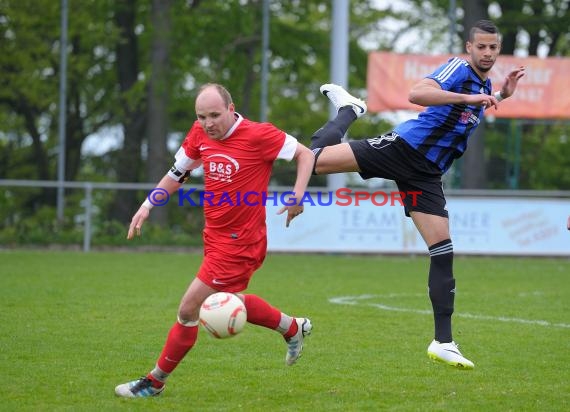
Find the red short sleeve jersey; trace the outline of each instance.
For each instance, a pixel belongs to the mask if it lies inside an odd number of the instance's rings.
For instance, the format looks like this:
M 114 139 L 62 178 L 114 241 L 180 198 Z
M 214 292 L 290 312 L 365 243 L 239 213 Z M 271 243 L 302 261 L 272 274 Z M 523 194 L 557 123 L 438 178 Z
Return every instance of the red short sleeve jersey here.
M 195 122 L 182 144 L 186 156 L 192 159 L 201 159 L 203 164 L 205 192 L 201 201 L 204 205 L 205 223 L 204 233 L 206 242 L 249 244 L 256 242 L 266 236 L 265 209 L 263 198 L 268 186 L 273 164 L 284 144 L 286 134 L 271 124 L 253 122 L 240 116 L 230 135 L 222 140 L 213 140 L 208 137 L 199 123 Z

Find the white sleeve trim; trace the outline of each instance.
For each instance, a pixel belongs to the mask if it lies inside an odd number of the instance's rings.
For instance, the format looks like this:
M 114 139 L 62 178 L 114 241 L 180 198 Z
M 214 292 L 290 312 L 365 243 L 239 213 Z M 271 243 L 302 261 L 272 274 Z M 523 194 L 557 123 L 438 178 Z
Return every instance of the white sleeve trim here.
M 183 147 L 180 147 L 175 156 L 175 161 L 174 165 L 178 170 L 182 171 L 186 171 L 191 170 L 199 166 L 199 164 L 194 164 L 196 161 L 196 159 L 192 159 L 187 156 Z
M 298 142 L 296 138 L 288 134 L 286 134 L 285 140 L 283 146 L 277 156 L 278 159 L 283 159 L 288 161 L 292 160 L 295 154 L 297 147 Z

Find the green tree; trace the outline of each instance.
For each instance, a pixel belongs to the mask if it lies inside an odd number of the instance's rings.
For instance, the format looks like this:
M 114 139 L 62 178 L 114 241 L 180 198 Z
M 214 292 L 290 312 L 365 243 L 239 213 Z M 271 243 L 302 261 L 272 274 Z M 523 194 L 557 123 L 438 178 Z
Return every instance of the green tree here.
M 503 36 L 502 55 L 525 54 L 532 56 L 570 56 L 570 42 L 568 6 L 568 0 L 507 0 L 499 2 L 490 0 L 457 0 L 455 14 L 450 16 L 450 2 L 446 0 L 435 0 L 428 2 L 420 0 L 409 0 L 403 10 L 390 14 L 402 25 L 391 40 L 393 44 L 402 36 L 413 31 L 425 34 L 420 41 L 421 46 L 428 50 L 446 53 L 450 51 L 450 44 L 454 44 L 454 53 L 464 52 L 464 45 L 467 38 L 467 30 L 477 20 L 485 18 L 495 21 Z M 459 174 L 462 188 L 513 187 L 542 188 L 541 179 L 551 183 L 559 181 L 559 188 L 563 188 L 570 162 L 560 158 L 560 163 L 550 164 L 548 172 L 534 168 L 532 174 L 534 183 L 529 187 L 530 181 L 525 181 L 525 174 L 520 175 L 520 182 L 513 180 L 512 173 L 501 173 L 502 180 L 500 185 L 494 174 L 497 169 L 497 162 L 502 161 L 504 170 L 528 169 L 530 164 L 523 163 L 515 166 L 512 162 L 529 161 L 536 156 L 549 158 L 549 152 L 567 153 L 569 143 L 557 133 L 567 125 L 569 121 L 557 121 L 544 128 L 540 121 L 536 124 L 525 122 L 524 127 L 504 128 L 484 123 L 470 139 L 469 148 L 459 162 L 454 165 L 454 172 Z M 520 149 L 524 152 L 518 155 L 505 143 L 517 137 L 509 134 L 521 129 Z M 450 17 L 456 22 L 456 38 L 450 41 L 449 36 Z M 551 133 L 538 140 L 533 138 L 537 131 Z M 506 134 L 495 133 L 500 129 Z
M 502 134 L 490 133 L 485 146 L 496 154 L 495 160 L 500 159 L 504 164 L 506 183 L 508 188 L 535 189 L 570 189 L 568 182 L 570 166 L 570 143 L 567 138 L 570 125 L 569 120 L 527 121 L 522 119 L 506 121 L 507 127 Z M 568 0 L 554 1 L 522 1 L 508 0 L 500 2 L 499 15 L 495 18 L 503 34 L 503 46 L 502 53 L 509 54 L 522 51 L 531 56 L 547 57 L 560 56 L 570 56 L 570 38 L 569 27 Z M 526 34 L 527 42 L 521 42 L 521 34 Z M 500 123 L 492 127 L 496 130 L 503 128 Z
M 66 180 L 85 179 L 130 182 L 155 181 L 168 169 L 173 152 L 195 119 L 193 104 L 198 86 L 208 82 L 222 82 L 232 92 L 238 111 L 256 121 L 261 116 L 262 0 L 220 0 L 198 1 L 85 0 L 69 2 L 66 147 Z M 60 33 L 60 2 L 51 0 L 0 0 L 0 31 L 2 38 L 0 93 L 0 178 L 56 180 L 58 147 L 58 108 Z M 310 135 L 328 118 L 328 101 L 318 94 L 319 85 L 330 80 L 331 1 L 282 1 L 270 0 L 269 90 L 268 119 L 308 144 Z M 426 50 L 447 51 L 449 44 L 448 0 L 408 0 L 404 9 L 377 10 L 373 0 L 351 0 L 349 88 L 363 94 L 366 88 L 367 52 L 372 49 L 391 50 L 400 35 L 418 29 Z M 551 57 L 569 55 L 567 0 L 485 2 L 458 2 L 458 34 L 478 14 L 494 19 L 505 34 L 504 53 L 525 48 L 531 56 L 545 49 Z M 562 156 L 568 148 L 566 124 L 524 125 L 521 186 L 538 188 L 565 185 L 570 156 Z M 32 190 L 13 196 L 8 190 L 2 201 L 2 222 L 16 223 L 45 205 L 55 205 L 55 190 Z M 124 226 L 140 202 L 143 193 L 124 191 L 100 196 L 103 220 L 117 220 Z M 483 151 L 487 160 L 492 152 L 505 154 L 491 158 L 492 167 L 502 162 L 507 177 L 513 154 L 505 150 L 505 127 L 488 124 Z M 98 157 L 81 152 L 87 136 L 104 137 L 104 129 L 120 127 L 123 140 L 120 148 Z M 391 126 L 379 116 L 369 115 L 355 123 L 350 132 L 352 138 L 368 137 L 386 131 Z M 295 174 L 289 164 L 278 165 L 273 182 L 288 185 Z M 185 211 L 171 210 L 170 222 L 190 223 Z M 402 24 L 394 36 L 387 36 L 388 21 Z M 528 34 L 528 45 L 514 42 L 523 32 Z M 324 184 L 317 176 L 312 184 Z
M 3 177 L 27 179 L 55 180 L 57 167 L 58 139 L 58 96 L 60 68 L 60 3 L 47 0 L 27 0 L 15 1 L 5 0 L 0 3 L 0 27 L 3 47 L 0 56 L 0 68 L 3 74 L 0 81 L 0 98 L 1 118 L 6 121 L 2 127 L 5 160 Z M 81 164 L 81 147 L 87 136 L 96 132 L 103 126 L 116 120 L 113 108 L 115 101 L 109 86 L 113 81 L 113 62 L 106 53 L 117 33 L 105 24 L 105 2 L 87 0 L 80 3 L 71 1 L 68 38 L 68 63 L 66 113 L 65 179 L 74 180 L 79 172 Z M 22 200 L 22 204 L 26 204 L 33 209 L 40 204 L 55 204 L 53 191 L 43 190 L 39 196 L 30 196 Z

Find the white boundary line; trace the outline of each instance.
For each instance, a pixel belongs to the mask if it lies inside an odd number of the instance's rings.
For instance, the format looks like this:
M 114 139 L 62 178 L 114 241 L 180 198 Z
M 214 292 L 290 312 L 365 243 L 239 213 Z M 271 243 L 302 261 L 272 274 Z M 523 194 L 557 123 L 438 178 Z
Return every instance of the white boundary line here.
M 421 296 L 418 294 L 413 295 L 409 294 L 368 295 L 366 294 L 357 296 L 345 296 L 329 298 L 329 302 L 334 304 L 349 305 L 360 305 L 374 307 L 382 310 L 412 313 L 426 315 L 432 315 L 432 310 L 422 310 L 389 306 L 382 303 L 366 303 L 361 301 L 377 298 L 392 298 L 406 296 Z M 465 313 L 455 313 L 454 316 L 479 320 L 490 320 L 504 322 L 543 326 L 547 327 L 564 328 L 570 328 L 570 324 L 562 323 L 554 323 L 543 320 L 531 320 L 519 318 L 515 318 L 500 316 L 494 316 Z

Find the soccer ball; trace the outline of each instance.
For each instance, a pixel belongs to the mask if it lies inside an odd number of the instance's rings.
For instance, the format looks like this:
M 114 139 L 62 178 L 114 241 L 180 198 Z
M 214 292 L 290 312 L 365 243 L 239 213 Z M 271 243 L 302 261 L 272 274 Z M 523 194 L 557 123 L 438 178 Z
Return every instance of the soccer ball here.
M 247 313 L 244 303 L 235 294 L 223 292 L 219 292 L 211 295 L 202 303 L 200 310 L 200 323 L 209 334 L 215 338 L 222 339 L 232 337 L 241 332 L 245 325 L 247 318 Z

